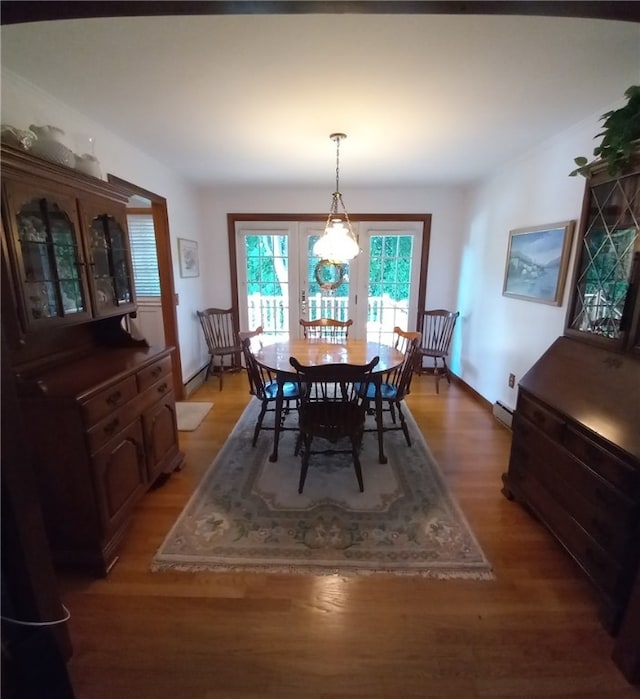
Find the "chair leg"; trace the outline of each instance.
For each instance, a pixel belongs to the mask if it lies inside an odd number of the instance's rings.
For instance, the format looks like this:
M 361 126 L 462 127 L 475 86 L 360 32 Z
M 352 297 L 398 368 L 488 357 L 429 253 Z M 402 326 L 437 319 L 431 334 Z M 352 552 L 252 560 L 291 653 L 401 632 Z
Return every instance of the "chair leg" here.
M 261 429 L 262 424 L 267 408 L 267 402 L 263 400 L 261 410 L 256 423 L 252 445 L 252 447 L 256 447 L 258 437 Z
M 405 417 L 402 411 L 400 402 L 398 402 L 397 406 L 402 430 L 404 434 L 406 441 L 409 447 L 413 446 L 412 445 Z
M 357 479 L 360 493 L 364 491 L 363 479 L 362 475 L 361 466 L 359 458 L 359 451 L 361 440 L 361 436 L 354 436 L 351 438 L 352 444 L 352 454 L 354 467 Z
M 294 456 L 298 456 L 300 454 L 300 450 L 302 445 L 303 437 L 303 435 L 300 431 L 297 436 L 296 441 L 294 453 Z
M 439 394 L 439 381 L 440 379 L 439 370 L 436 357 L 434 357 L 434 374 L 436 390 L 436 393 Z
M 219 391 L 222 391 L 223 387 L 223 365 L 224 357 L 220 356 L 219 375 Z
M 389 404 L 389 410 L 393 424 L 396 424 L 396 417 L 395 412 L 394 403 L 390 401 Z
M 446 358 L 442 358 L 444 370 L 444 374 L 446 378 L 449 385 L 451 384 L 450 377 L 449 369 L 447 364 L 446 362 Z
M 304 448 L 302 456 L 300 478 L 299 482 L 298 493 L 302 494 L 309 464 L 311 444 L 312 442 L 312 435 L 304 435 Z

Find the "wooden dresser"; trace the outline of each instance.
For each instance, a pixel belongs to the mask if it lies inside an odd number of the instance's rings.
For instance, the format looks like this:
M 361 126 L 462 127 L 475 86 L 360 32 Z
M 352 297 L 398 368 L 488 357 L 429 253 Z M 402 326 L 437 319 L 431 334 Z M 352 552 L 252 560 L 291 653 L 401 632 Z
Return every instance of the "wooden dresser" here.
M 137 504 L 149 488 L 181 465 L 184 455 L 179 451 L 171 361 L 173 347 L 149 347 L 145 340 L 134 340 L 123 328 L 124 317 L 137 311 L 126 216 L 127 194 L 107 182 L 38 159 L 24 152 L 2 146 L 2 331 L 7 344 L 5 356 L 24 417 L 47 533 L 55 562 L 96 575 L 106 575 L 117 558 L 118 550 Z
M 625 608 L 640 555 L 640 373 L 637 361 L 623 354 L 614 358 L 606 350 L 582 344 L 561 336 L 522 379 L 514 418 L 512 446 L 508 473 L 503 476 L 505 494 L 526 504 L 550 530 L 586 573 L 598 593 L 603 624 L 611 631 L 616 631 Z

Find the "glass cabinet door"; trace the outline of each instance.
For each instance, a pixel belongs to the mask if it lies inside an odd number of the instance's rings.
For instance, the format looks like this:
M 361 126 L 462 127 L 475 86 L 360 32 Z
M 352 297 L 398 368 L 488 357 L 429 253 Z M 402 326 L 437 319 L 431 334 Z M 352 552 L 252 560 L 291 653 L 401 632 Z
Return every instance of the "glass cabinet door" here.
M 14 243 L 14 255 L 23 297 L 25 321 L 28 326 L 39 326 L 44 323 L 85 321 L 91 315 L 84 271 L 84 260 L 75 203 L 75 199 L 13 182 L 6 182 L 9 205 L 9 214 Z
M 578 252 L 579 260 L 574 286 L 573 303 L 568 320 L 568 330 L 586 334 L 598 340 L 600 344 L 624 346 L 630 328 L 635 302 L 632 278 L 634 271 L 634 256 L 640 245 L 640 172 L 616 180 L 600 181 L 595 177 L 589 188 L 589 202 Z
M 135 309 L 135 302 L 132 271 L 130 261 L 128 238 L 126 227 L 118 213 L 111 210 L 108 201 L 93 200 L 88 206 L 83 205 L 88 234 L 88 250 L 90 278 L 96 316 L 107 316 Z

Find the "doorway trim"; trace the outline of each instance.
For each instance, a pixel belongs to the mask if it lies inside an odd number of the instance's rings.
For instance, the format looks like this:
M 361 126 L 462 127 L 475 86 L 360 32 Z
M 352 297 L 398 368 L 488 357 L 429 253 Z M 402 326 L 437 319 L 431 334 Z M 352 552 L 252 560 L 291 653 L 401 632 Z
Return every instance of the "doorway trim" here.
M 228 213 L 227 218 L 229 256 L 232 302 L 235 330 L 239 331 L 239 307 L 236 238 L 236 222 L 269 221 L 297 221 L 326 222 L 326 214 L 254 214 Z M 425 308 L 430 240 L 431 220 L 432 214 L 353 214 L 349 213 L 349 218 L 354 221 L 381 221 L 400 222 L 404 221 L 419 222 L 423 224 L 422 248 L 420 256 L 420 278 L 418 291 L 417 306 L 416 329 L 421 324 L 422 312 Z
M 151 203 L 155 234 L 161 295 L 161 303 L 164 333 L 166 345 L 175 348 L 171 355 L 172 365 L 173 388 L 177 401 L 184 400 L 184 390 L 177 327 L 176 299 L 173 273 L 167 203 L 165 198 L 113 175 L 108 173 L 107 180 L 119 187 L 130 196 L 137 195 L 149 199 Z

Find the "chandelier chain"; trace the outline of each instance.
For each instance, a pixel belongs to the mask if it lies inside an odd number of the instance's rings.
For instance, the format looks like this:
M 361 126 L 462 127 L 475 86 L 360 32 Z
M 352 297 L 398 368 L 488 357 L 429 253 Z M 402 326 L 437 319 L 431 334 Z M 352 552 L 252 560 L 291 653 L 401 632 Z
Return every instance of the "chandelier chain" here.
M 339 184 L 339 168 L 340 146 L 340 139 L 339 135 L 335 138 L 336 144 L 336 192 L 339 196 L 340 193 Z

